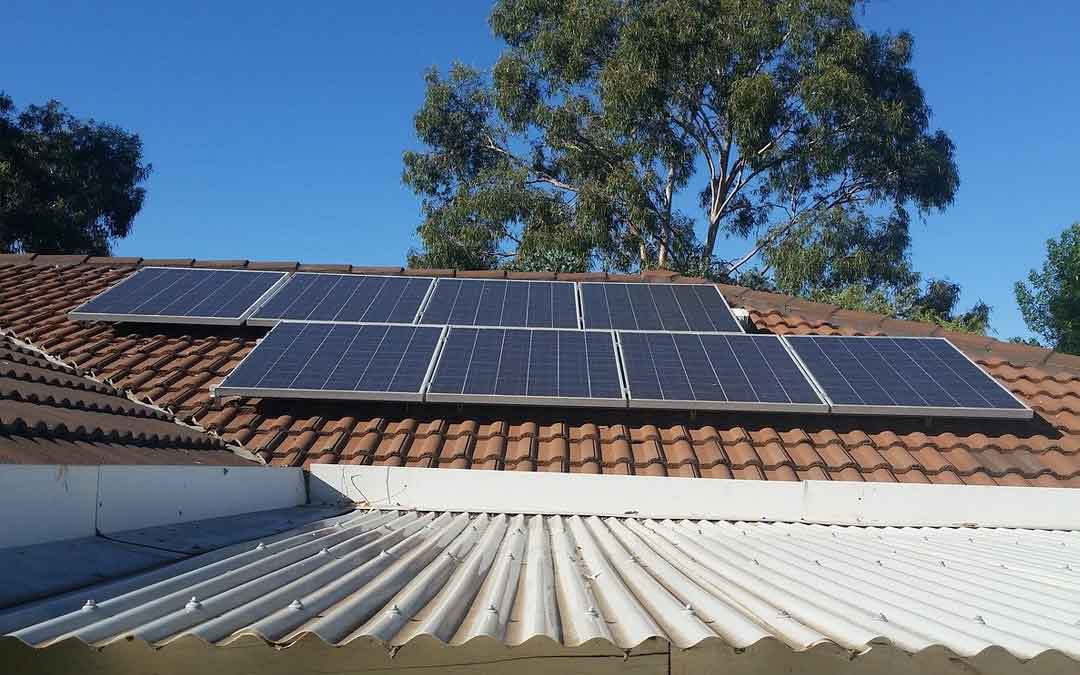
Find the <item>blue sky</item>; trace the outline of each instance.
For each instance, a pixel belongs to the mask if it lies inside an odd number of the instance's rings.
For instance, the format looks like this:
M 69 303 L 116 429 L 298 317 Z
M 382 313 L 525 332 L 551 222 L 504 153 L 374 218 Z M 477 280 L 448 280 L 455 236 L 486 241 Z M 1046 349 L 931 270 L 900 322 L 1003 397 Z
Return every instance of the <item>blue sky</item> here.
M 422 71 L 458 60 L 486 69 L 500 52 L 486 24 L 487 2 L 247 2 L 215 3 L 77 2 L 8 0 L 0 52 L 0 87 L 21 105 L 57 97 L 77 114 L 108 121 L 139 133 L 154 171 L 133 235 L 118 244 L 117 254 L 150 257 L 240 258 L 401 265 L 418 221 L 418 200 L 400 181 L 402 151 L 415 145 L 411 118 L 423 96 Z M 1005 2 L 870 2 L 863 23 L 876 30 L 908 30 L 916 36 L 915 66 L 934 112 L 933 122 L 955 140 L 962 184 L 954 206 L 913 225 L 913 260 L 922 273 L 961 282 L 966 306 L 981 298 L 994 306 L 993 324 L 999 337 L 1027 334 L 1013 299 L 1012 284 L 1043 259 L 1045 240 L 1080 218 L 1076 158 L 1080 156 L 1079 91 L 1080 53 L 1075 44 L 1080 4 L 1039 0 L 1017 5 Z M 743 251 L 741 242 L 721 242 L 725 254 Z

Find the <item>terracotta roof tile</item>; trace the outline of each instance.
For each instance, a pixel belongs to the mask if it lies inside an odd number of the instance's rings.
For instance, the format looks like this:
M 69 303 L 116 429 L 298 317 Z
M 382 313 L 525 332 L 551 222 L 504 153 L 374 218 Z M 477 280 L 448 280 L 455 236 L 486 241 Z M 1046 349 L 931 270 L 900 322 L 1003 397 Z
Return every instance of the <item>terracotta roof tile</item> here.
M 423 407 L 323 404 L 239 398 L 210 399 L 208 387 L 224 378 L 253 345 L 259 333 L 248 329 L 185 330 L 164 326 L 122 326 L 67 321 L 64 313 L 129 274 L 139 259 L 58 260 L 39 256 L 0 256 L 0 329 L 6 329 L 109 380 L 134 395 L 169 405 L 182 420 L 196 421 L 276 463 L 351 462 L 471 468 L 676 475 L 771 480 L 874 480 L 916 482 L 1080 485 L 1080 358 L 984 338 L 948 335 L 983 367 L 1040 412 L 1032 423 L 935 420 L 930 426 L 919 419 L 706 414 L 680 416 L 677 412 L 643 415 L 628 411 L 543 411 L 532 418 L 532 410 L 517 409 L 515 419 L 482 416 L 488 411 L 457 409 L 452 417 Z M 747 308 L 759 329 L 782 333 L 941 335 L 939 328 L 838 309 L 783 296 L 723 286 L 730 304 Z M 247 268 L 501 277 L 506 273 L 313 265 L 286 263 L 246 263 Z M 240 261 L 175 260 L 141 260 L 141 265 L 226 266 Z M 555 275 L 558 279 L 603 280 L 604 272 L 584 275 Z M 679 283 L 704 283 L 699 279 L 664 275 L 655 276 Z M 612 280 L 641 278 L 611 276 Z
M 0 334 L 0 452 L 8 461 L 27 462 L 55 461 L 60 447 L 70 450 L 87 449 L 87 455 L 59 459 L 59 463 L 161 463 L 164 458 L 191 457 L 186 463 L 198 463 L 198 451 L 213 451 L 216 465 L 228 451 L 220 440 L 196 428 L 176 423 L 168 411 L 132 401 L 125 391 L 46 357 L 26 344 Z M 22 448 L 24 454 L 12 458 L 12 449 L 4 450 L 4 445 Z M 250 464 L 247 460 L 234 455 L 233 464 Z

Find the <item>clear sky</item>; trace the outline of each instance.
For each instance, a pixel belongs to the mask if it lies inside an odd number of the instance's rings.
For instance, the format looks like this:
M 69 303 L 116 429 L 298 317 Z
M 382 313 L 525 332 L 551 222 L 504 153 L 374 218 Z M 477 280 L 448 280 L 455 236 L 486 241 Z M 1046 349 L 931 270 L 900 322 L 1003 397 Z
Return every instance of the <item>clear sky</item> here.
M 486 24 L 488 2 L 399 0 L 395 2 L 81 2 L 6 0 L 0 52 L 0 86 L 20 106 L 57 97 L 79 116 L 91 116 L 140 133 L 154 170 L 133 235 L 118 244 L 117 254 L 150 257 L 238 258 L 400 265 L 414 240 L 419 200 L 400 182 L 402 151 L 415 145 L 411 118 L 423 97 L 423 70 L 457 61 L 490 68 L 501 49 Z M 999 338 L 1027 334 L 1014 302 L 1011 285 L 1044 259 L 1044 241 L 1080 218 L 1080 50 L 1077 45 L 1080 3 L 1039 0 L 1023 2 L 944 2 L 883 0 L 867 5 L 863 22 L 874 30 L 909 30 L 915 37 L 915 66 L 934 113 L 933 124 L 946 130 L 955 141 L 962 184 L 954 206 L 913 225 L 914 261 L 922 273 L 961 282 L 966 306 L 981 298 L 995 307 L 992 322 Z M 721 254 L 743 251 L 743 243 L 728 241 Z

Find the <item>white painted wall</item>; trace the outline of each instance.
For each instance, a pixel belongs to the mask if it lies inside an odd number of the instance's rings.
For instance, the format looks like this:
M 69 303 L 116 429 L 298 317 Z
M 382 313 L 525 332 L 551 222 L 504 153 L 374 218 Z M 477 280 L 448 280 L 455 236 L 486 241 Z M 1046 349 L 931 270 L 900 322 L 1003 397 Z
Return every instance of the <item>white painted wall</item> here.
M 96 466 L 31 465 L 5 465 L 0 470 L 0 547 L 29 545 L 49 541 L 90 536 L 94 534 L 98 471 Z
M 564 514 L 796 522 L 848 525 L 1013 527 L 1080 530 L 1080 489 L 922 485 L 814 481 L 780 482 L 629 476 L 330 465 L 312 465 L 308 490 L 312 503 L 354 502 L 376 508 L 488 512 Z
M 299 505 L 307 501 L 303 472 L 299 468 L 243 467 L 6 465 L 0 468 L 0 548 L 92 536 L 98 531 L 105 533 Z
M 306 494 L 302 469 L 296 468 L 248 467 L 134 466 L 101 466 L 98 502 L 97 527 L 103 533 L 300 505 L 306 502 Z

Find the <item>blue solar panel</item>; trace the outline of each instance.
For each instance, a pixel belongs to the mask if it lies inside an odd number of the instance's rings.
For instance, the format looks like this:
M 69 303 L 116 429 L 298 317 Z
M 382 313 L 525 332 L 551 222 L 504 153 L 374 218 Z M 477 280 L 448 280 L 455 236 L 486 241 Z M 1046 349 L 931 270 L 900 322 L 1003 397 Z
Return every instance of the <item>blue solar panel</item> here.
M 580 283 L 583 324 L 586 329 L 647 330 L 675 332 L 725 332 L 742 333 L 741 327 L 714 284 L 597 283 L 598 282 Z
M 421 400 L 424 382 L 432 364 L 443 329 L 439 327 L 377 324 L 362 325 L 282 322 L 276 325 L 215 391 L 216 395 L 243 395 L 290 398 L 346 398 L 380 400 Z
M 69 313 L 69 317 L 76 320 L 91 320 L 171 323 L 240 324 L 255 305 L 287 276 L 284 272 L 146 267 Z
M 613 338 L 611 332 L 595 331 L 453 327 L 449 329 L 443 350 L 426 395 L 428 401 L 482 402 L 500 404 L 549 404 L 564 406 L 625 406 Z
M 280 320 L 311 321 L 350 323 L 413 323 L 433 280 L 425 277 L 381 276 L 343 274 L 297 273 L 272 297 L 254 312 L 248 323 L 256 325 L 273 325 Z
M 995 380 L 973 363 L 944 338 L 907 338 L 828 336 L 791 336 L 786 339 L 831 402 L 833 412 L 861 414 L 911 414 L 925 416 L 1002 417 L 1028 419 L 1033 413 Z
M 776 335 L 759 335 L 698 333 L 619 332 L 618 336 L 626 377 L 631 407 L 656 407 L 686 409 L 768 410 L 810 412 L 826 412 L 827 407 L 803 372 Z
M 419 322 L 429 324 L 467 326 L 493 326 L 547 328 L 578 328 L 578 323 L 574 284 L 569 282 L 522 281 L 440 278 Z

